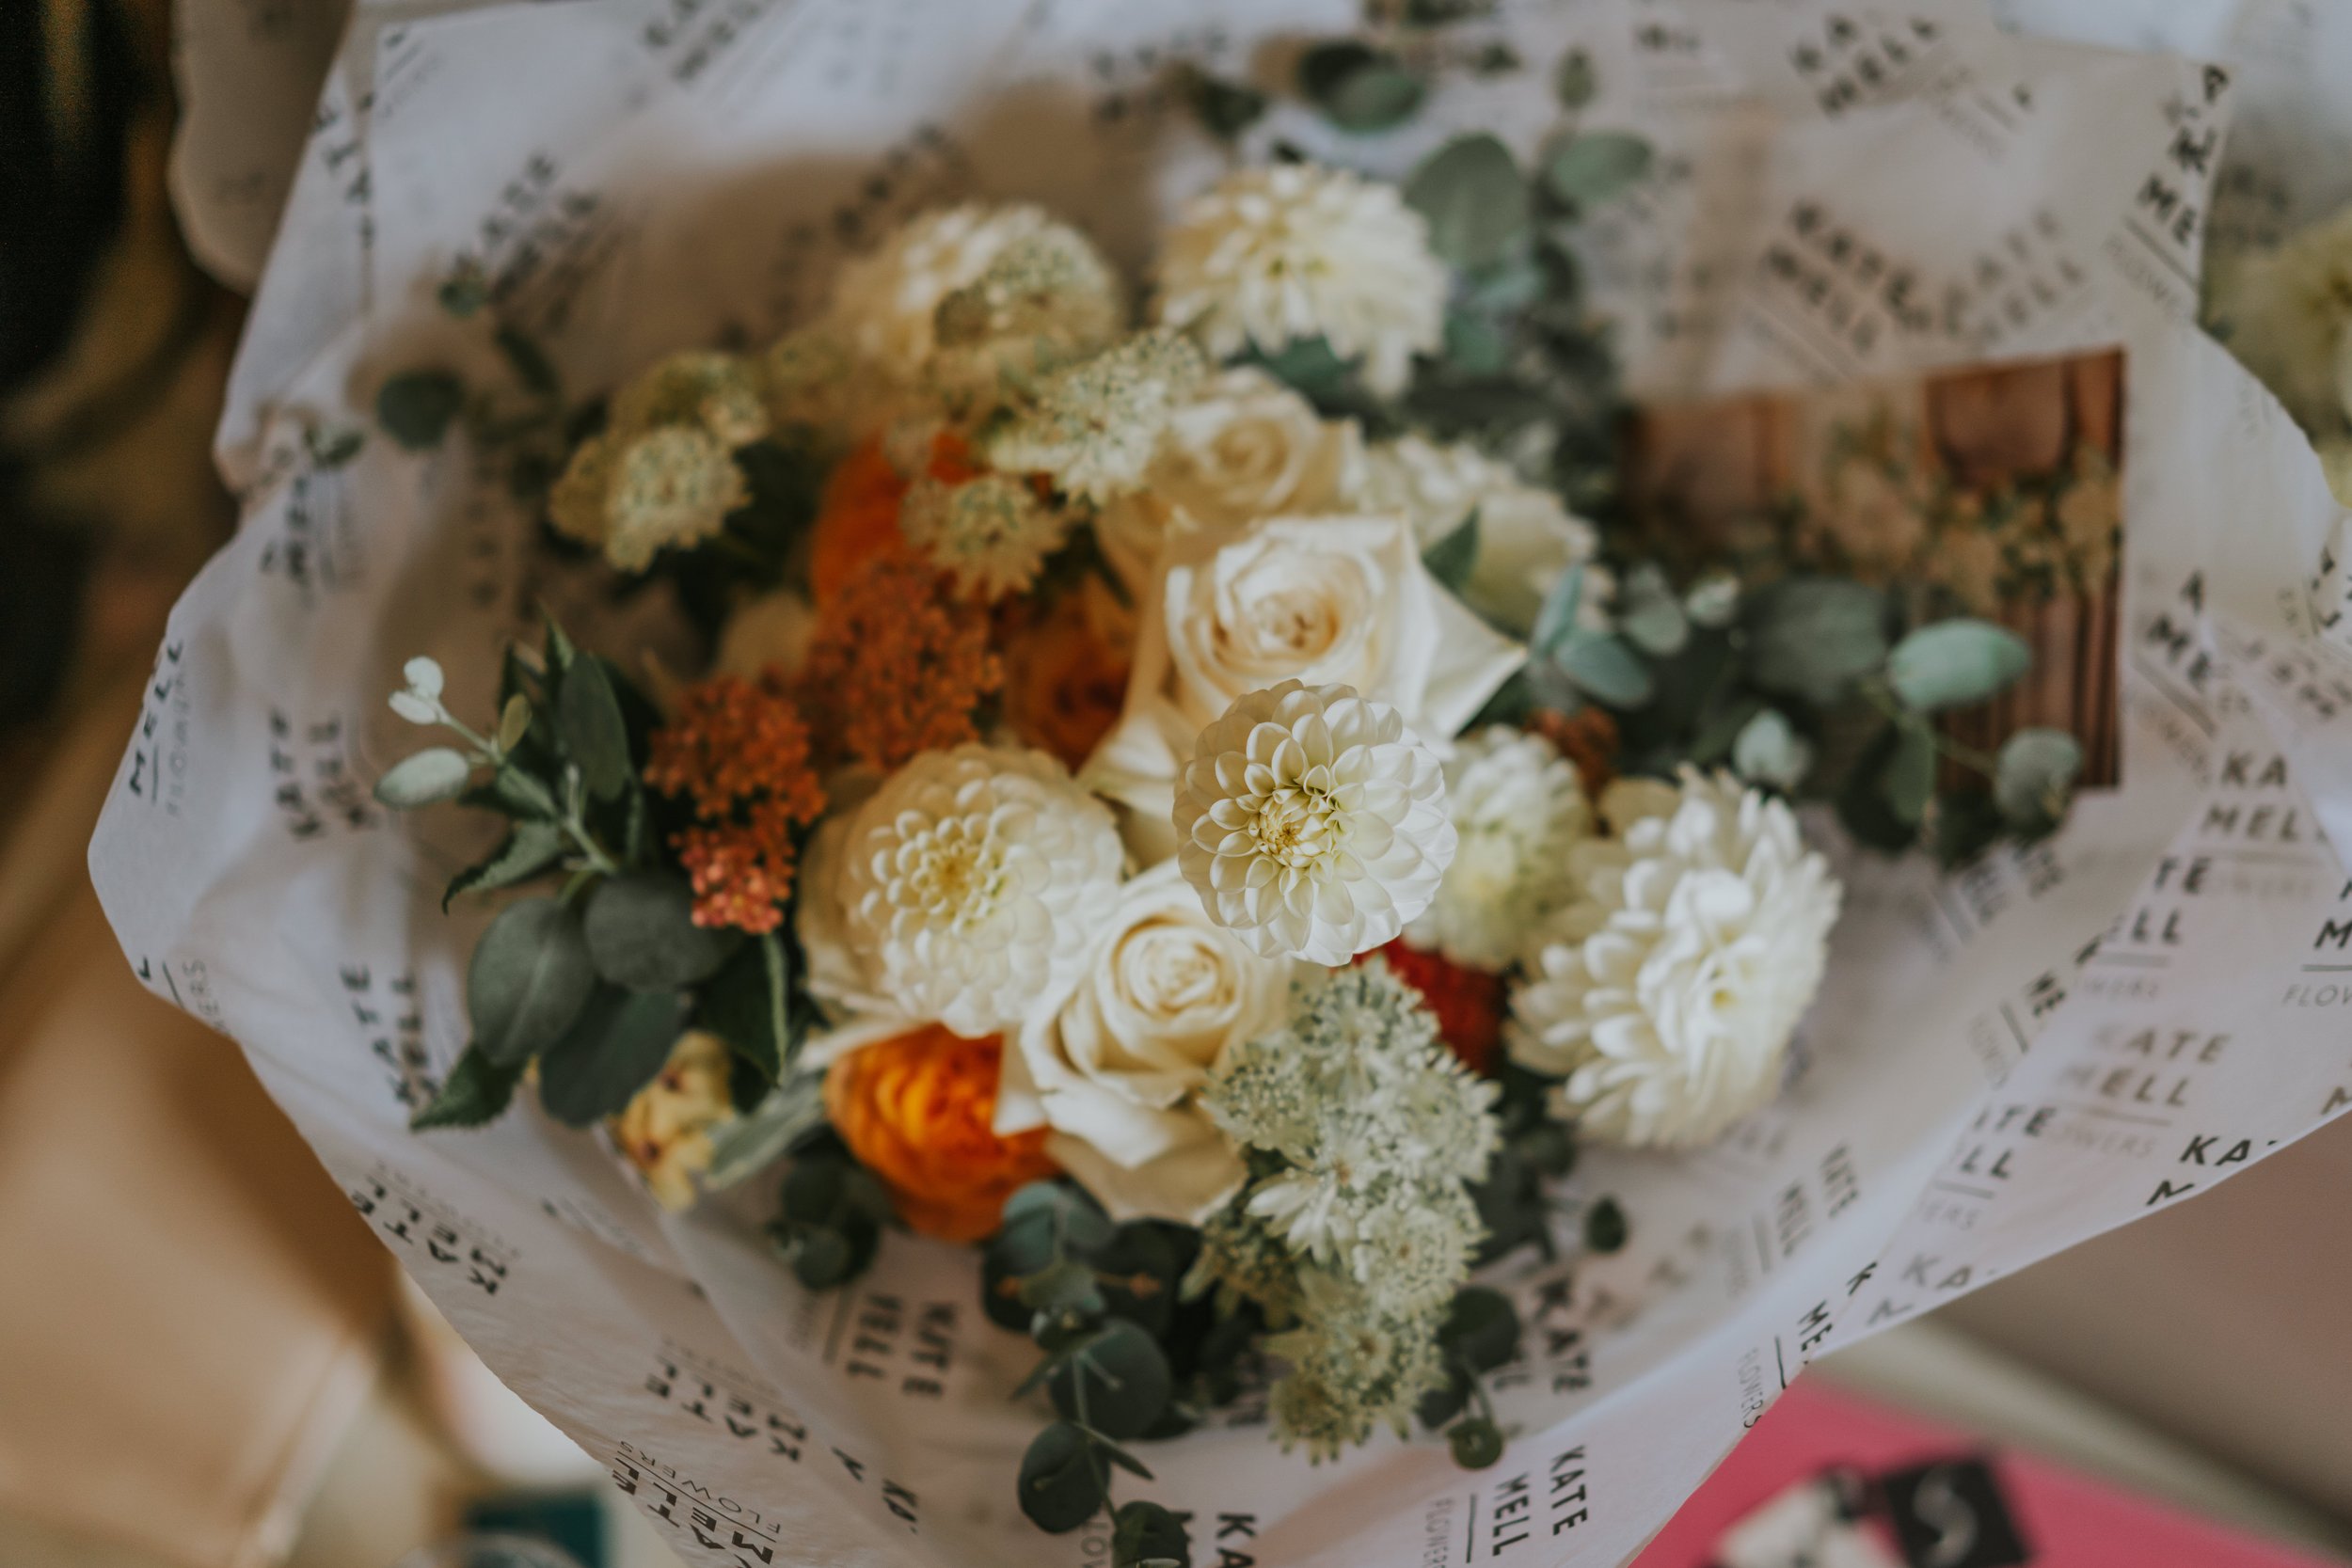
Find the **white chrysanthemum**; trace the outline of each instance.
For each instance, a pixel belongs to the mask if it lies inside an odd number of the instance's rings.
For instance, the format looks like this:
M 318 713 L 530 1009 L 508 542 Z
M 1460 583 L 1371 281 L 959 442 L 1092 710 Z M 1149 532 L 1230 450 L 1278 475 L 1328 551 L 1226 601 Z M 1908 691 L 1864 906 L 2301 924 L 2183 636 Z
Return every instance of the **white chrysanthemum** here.
M 1016 243 L 1057 227 L 1043 210 L 1031 205 L 968 203 L 919 214 L 901 226 L 873 250 L 843 264 L 834 285 L 830 314 L 864 359 L 902 383 L 914 383 L 935 347 L 934 317 L 946 296 L 977 282 L 1003 252 Z
M 918 755 L 885 781 L 850 820 L 842 846 L 837 894 L 843 944 L 863 960 L 873 991 L 909 1018 L 937 1020 L 961 1035 L 977 1036 L 1019 1026 L 1041 995 L 1075 976 L 1116 900 L 1123 852 L 1108 809 L 1075 785 L 1060 764 L 1038 752 L 966 745 Z
M 1178 791 L 1173 814 L 1181 868 L 1211 916 L 1263 957 L 1292 956 L 1336 966 L 1391 939 L 1429 904 L 1455 847 L 1455 831 L 1446 816 L 1442 768 L 1393 706 L 1365 699 L 1345 685 L 1311 688 L 1291 680 L 1244 696 L 1200 734 Z
M 1050 554 L 1060 546 L 1071 524 L 1067 514 L 1041 501 L 1026 483 L 1016 475 L 990 472 L 958 484 L 925 477 L 910 486 L 899 507 L 900 532 L 917 552 L 952 576 L 962 594 L 989 600 L 1027 588 Z
M 2300 231 L 2274 248 L 2240 256 L 2217 268 L 2208 314 L 2231 349 L 2281 401 L 2305 429 L 2323 435 L 2343 430 L 2352 410 L 2352 208 Z
M 1571 898 L 1576 885 L 1569 873 L 1569 852 L 1591 830 L 1591 814 L 1575 769 L 1547 739 L 1499 724 L 1462 737 L 1445 766 L 1448 811 L 1457 833 L 1457 848 L 1430 907 L 1406 927 L 1405 936 L 1418 947 L 1434 948 L 1454 963 L 1494 973 L 1506 969 L 1525 946 L 1527 936 Z
M 1342 359 L 1362 359 L 1366 384 L 1385 395 L 1401 392 L 1409 378 L 1412 357 L 1439 346 L 1449 279 L 1445 267 L 1429 252 L 1425 221 L 1404 204 L 1395 187 L 1310 164 L 1293 163 L 1235 172 L 1187 203 L 1165 242 L 1159 265 L 1158 321 L 1199 332 L 1213 356 L 1228 358 L 1252 344 L 1270 354 L 1292 342 L 1322 337 Z
M 1525 483 L 1511 467 L 1465 442 L 1439 443 L 1410 434 L 1366 449 L 1356 502 L 1366 510 L 1406 516 L 1424 550 L 1443 539 L 1475 511 L 1479 519 L 1476 558 L 1461 593 L 1466 601 L 1502 627 L 1523 637 L 1532 627 L 1543 602 L 1561 573 L 1571 565 L 1587 565 L 1588 582 L 1580 605 L 1581 621 L 1595 626 L 1605 623 L 1606 586 L 1590 580 L 1598 540 L 1592 524 L 1569 513 L 1554 492 Z
M 1533 946 L 1530 980 L 1513 993 L 1509 1040 L 1513 1059 L 1534 1070 L 1562 1076 L 1558 1102 L 1587 1137 L 1635 1147 L 1686 1148 L 1708 1142 L 1775 1095 L 1793 1032 L 1819 986 L 1842 893 L 1822 857 L 1806 849 L 1788 806 L 1719 773 L 1685 769 L 1678 790 L 1604 795 L 1601 814 L 1622 836 L 1584 841 L 1571 854 L 1581 893 Z

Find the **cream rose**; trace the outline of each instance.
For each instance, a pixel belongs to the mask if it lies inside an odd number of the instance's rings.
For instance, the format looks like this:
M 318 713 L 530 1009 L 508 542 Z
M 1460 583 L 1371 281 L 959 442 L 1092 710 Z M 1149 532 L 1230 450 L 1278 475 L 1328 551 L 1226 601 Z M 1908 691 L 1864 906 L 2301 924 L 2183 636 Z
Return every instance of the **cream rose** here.
M 1353 421 L 1326 421 L 1303 397 L 1263 371 L 1242 366 L 1218 373 L 1195 399 L 1171 415 L 1143 490 L 1111 502 L 1095 525 L 1106 557 L 1133 591 L 1147 588 L 1163 541 L 1170 526 L 1194 527 L 1226 534 L 1269 515 L 1319 514 L 1337 510 L 1360 484 L 1364 445 Z
M 1178 774 L 1199 734 L 1244 695 L 1295 679 L 1310 686 L 1343 685 L 1398 710 L 1406 724 L 1440 751 L 1521 661 L 1525 650 L 1487 626 L 1436 582 L 1423 565 L 1410 523 L 1401 516 L 1285 517 L 1268 518 L 1232 537 L 1186 532 L 1170 538 L 1139 635 L 1125 709 L 1083 774 L 1090 788 L 1130 808 L 1129 843 L 1139 863 L 1150 864 L 1174 851 L 1169 823 Z
M 1211 921 L 1171 861 L 1126 882 L 1092 960 L 1074 985 L 1039 1007 L 1004 1054 L 995 1124 L 1000 1134 L 1048 1128 L 1047 1152 L 1120 1219 L 1149 1216 L 1196 1224 L 1232 1196 L 1247 1174 L 1238 1154 L 1193 1099 L 1231 1045 L 1279 1028 L 1287 1016 L 1293 963 L 1258 957 Z

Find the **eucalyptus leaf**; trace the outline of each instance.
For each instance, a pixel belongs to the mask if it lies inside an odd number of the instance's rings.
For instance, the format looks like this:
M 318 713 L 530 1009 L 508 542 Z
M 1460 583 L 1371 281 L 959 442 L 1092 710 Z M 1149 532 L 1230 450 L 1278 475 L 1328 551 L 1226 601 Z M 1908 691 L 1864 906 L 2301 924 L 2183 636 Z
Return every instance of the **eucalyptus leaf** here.
M 590 998 L 571 1030 L 539 1058 L 540 1101 L 551 1116 L 567 1126 L 584 1127 L 623 1111 L 636 1093 L 661 1070 L 684 1025 L 684 999 L 674 993 L 633 992 L 603 986 Z
M 1462 370 L 1480 375 L 1502 372 L 1509 363 L 1512 346 L 1511 339 L 1492 316 L 1477 309 L 1457 309 L 1449 312 L 1444 325 L 1444 351 L 1447 358 Z
M 560 859 L 568 842 L 562 829 L 554 823 L 531 819 L 519 820 L 507 837 L 487 859 L 454 875 L 445 890 L 441 904 L 445 912 L 456 895 L 469 891 L 490 891 L 516 884 L 549 868 Z
M 1022 1512 L 1031 1522 L 1052 1534 L 1076 1529 L 1093 1516 L 1106 1501 L 1106 1481 L 1089 1436 L 1073 1423 L 1062 1419 L 1044 1428 L 1025 1451 L 1018 1474 L 1017 1496 Z
M 778 1079 L 798 1050 L 799 1037 L 789 1000 L 789 957 L 782 938 L 772 931 L 739 946 L 697 994 L 696 1025 L 719 1036 L 771 1082 Z
M 1620 1204 L 1613 1197 L 1602 1196 L 1586 1210 L 1583 1240 L 1587 1249 L 1597 1254 L 1613 1254 L 1622 1249 L 1629 1237 L 1629 1224 Z
M 409 1125 L 412 1132 L 442 1128 L 472 1128 L 487 1124 L 506 1110 L 523 1069 L 520 1062 L 504 1067 L 492 1062 L 478 1047 L 469 1046 L 454 1063 L 435 1098 L 412 1116 Z
M 1478 272 L 1501 262 L 1527 230 L 1530 211 L 1527 186 L 1507 147 L 1494 135 L 1479 133 L 1455 138 L 1438 150 L 1416 169 L 1404 188 L 1405 201 L 1427 220 L 1431 250 L 1447 262 L 1468 271 Z
M 1993 795 L 2003 819 L 2014 830 L 2028 836 L 2049 831 L 2063 817 L 2083 762 L 2082 748 L 2073 736 L 2058 730 L 2030 727 L 2012 734 L 2001 748 Z
M 1191 1558 L 1187 1532 L 1182 1520 L 1164 1506 L 1147 1499 L 1136 1499 L 1120 1506 L 1114 1513 L 1112 1568 L 1189 1568 Z
M 515 1066 L 554 1045 L 574 1025 L 595 987 L 595 970 L 578 914 L 551 896 L 519 900 L 501 911 L 478 940 L 468 966 L 467 1004 L 476 1046 L 497 1066 Z
M 1553 78 L 1554 95 L 1563 108 L 1572 111 L 1584 107 L 1594 98 L 1597 86 L 1596 74 L 1589 56 L 1581 48 L 1575 48 L 1565 53 L 1555 67 Z
M 1117 1440 L 1139 1437 L 1161 1418 L 1174 1388 L 1168 1360 L 1158 1344 L 1140 1326 L 1122 1319 L 1112 1319 L 1066 1354 L 1047 1380 L 1048 1390 L 1057 1412 Z
M 1777 709 L 1756 709 L 1740 729 L 1730 747 L 1732 769 L 1746 782 L 1784 791 L 1794 791 L 1810 770 L 1814 758 L 1813 749 Z
M 465 396 L 463 384 L 453 372 L 443 369 L 421 369 L 391 375 L 379 389 L 375 403 L 376 421 L 404 448 L 417 451 L 437 446 L 461 409 Z
M 1959 617 L 1916 628 L 1902 639 L 1888 657 L 1886 674 L 1890 688 L 1907 706 L 1922 713 L 1987 700 L 2020 677 L 2031 664 L 2031 651 L 2024 640 L 2011 630 L 1985 621 Z
M 1924 818 L 1928 805 L 1932 797 L 1937 761 L 1937 750 L 1933 733 L 1926 721 L 1913 717 L 1896 725 L 1897 742 L 1881 776 L 1880 787 L 1886 805 L 1898 821 L 1915 829 Z
M 1428 547 L 1422 557 L 1423 564 L 1438 582 L 1451 593 L 1459 594 L 1468 581 L 1478 559 L 1480 537 L 1480 516 L 1474 508 L 1458 525 Z
M 422 751 L 402 760 L 378 779 L 373 793 L 378 802 L 394 809 L 413 809 L 456 797 L 466 790 L 473 768 L 469 757 L 451 748 L 437 747 Z
M 1489 1371 L 1507 1362 L 1518 1348 L 1521 1327 L 1517 1312 L 1507 1296 L 1487 1287 L 1472 1286 L 1458 1290 L 1437 1334 L 1438 1347 L 1474 1370 Z
M 1648 702 L 1656 690 L 1653 675 L 1642 659 L 1623 639 L 1611 634 L 1578 631 L 1570 635 L 1556 652 L 1555 660 L 1579 689 L 1603 704 L 1619 708 L 1638 707 Z
M 1540 608 L 1531 634 L 1531 648 L 1539 657 L 1553 657 L 1567 637 L 1574 633 L 1585 581 L 1584 567 L 1580 564 L 1567 567 L 1554 580 Z
M 1490 1420 L 1481 1418 L 1473 1418 L 1453 1428 L 1448 1434 L 1451 1450 L 1456 1464 L 1466 1469 L 1484 1469 L 1497 1463 L 1504 1451 L 1504 1438 L 1499 1428 Z
M 1263 116 L 1268 106 L 1267 95 L 1248 84 L 1218 77 L 1196 69 L 1185 73 L 1186 99 L 1201 126 L 1218 139 L 1231 140 L 1240 135 Z
M 524 388 L 537 396 L 552 399 L 559 395 L 560 386 L 556 371 L 544 351 L 534 339 L 514 327 L 501 325 L 493 335 L 496 346 Z
M 554 797 L 544 782 L 511 758 L 500 767 L 485 784 L 467 791 L 460 799 L 461 803 L 503 813 L 511 817 L 555 822 L 562 815 Z
M 593 657 L 576 657 L 561 685 L 557 704 L 557 728 L 569 758 L 580 768 L 583 781 L 596 798 L 610 800 L 629 785 L 633 776 L 627 727 L 615 690 L 602 659 Z
M 1741 618 L 1748 641 L 1748 676 L 1755 686 L 1768 691 L 1800 697 L 1820 706 L 1834 704 L 1861 677 L 1876 670 L 1887 655 L 1884 599 L 1878 590 L 1848 578 L 1790 577 L 1764 586 L 1741 601 Z
M 603 882 L 590 901 L 584 922 L 586 942 L 597 974 L 608 981 L 638 991 L 665 991 L 699 985 L 715 974 L 738 947 L 741 935 L 732 930 L 708 928 L 693 924 L 693 893 L 685 879 L 666 871 L 629 872 Z
M 1649 144 L 1639 136 L 1620 132 L 1596 131 L 1578 134 L 1557 145 L 1547 157 L 1543 172 L 1546 184 L 1555 197 L 1586 211 L 1623 194 L 1647 173 L 1653 157 Z
M 802 1137 L 826 1122 L 819 1075 L 813 1075 L 775 1090 L 750 1112 L 728 1122 L 713 1133 L 710 1162 L 705 1176 L 705 1185 L 714 1190 L 726 1188 L 761 1172 L 785 1156 Z
M 1679 601 L 1659 566 L 1645 562 L 1627 574 L 1615 604 L 1615 622 L 1620 632 L 1644 652 L 1661 658 L 1677 653 L 1689 641 L 1690 627 Z

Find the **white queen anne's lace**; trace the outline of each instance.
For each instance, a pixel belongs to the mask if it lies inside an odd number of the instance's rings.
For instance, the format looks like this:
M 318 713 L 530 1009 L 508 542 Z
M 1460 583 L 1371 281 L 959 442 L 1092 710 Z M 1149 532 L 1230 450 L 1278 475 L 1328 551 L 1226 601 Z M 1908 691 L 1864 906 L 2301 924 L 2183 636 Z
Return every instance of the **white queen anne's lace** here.
M 1645 782 L 1636 790 L 1613 785 L 1599 806 L 1617 837 L 1585 840 L 1570 856 L 1581 893 L 1533 946 L 1530 980 L 1512 996 L 1510 1052 L 1522 1066 L 1563 1077 L 1557 1100 L 1587 1137 L 1636 1147 L 1687 1148 L 1706 1143 L 1775 1095 L 1792 1033 L 1819 986 L 1842 893 L 1821 855 L 1806 850 L 1788 805 L 1742 786 L 1729 775 L 1685 769 L 1678 790 Z
M 1292 679 L 1244 696 L 1200 734 L 1177 792 L 1173 816 L 1181 869 L 1212 917 L 1263 957 L 1290 956 L 1336 966 L 1391 939 L 1429 904 L 1455 847 L 1455 831 L 1446 815 L 1442 766 L 1393 708 L 1341 685 L 1311 687 Z
M 1167 238 L 1160 261 L 1157 314 L 1162 324 L 1198 331 L 1212 356 L 1226 359 L 1251 343 L 1270 353 L 1291 342 L 1322 337 L 1341 359 L 1362 359 L 1366 383 L 1384 395 L 1403 390 L 1415 355 L 1440 343 L 1448 273 L 1428 248 L 1425 224 L 1392 186 L 1304 162 L 1236 171 L 1191 200 Z
M 1417 946 L 1435 949 L 1455 963 L 1494 973 L 1508 968 L 1525 945 L 1528 934 L 1570 899 L 1576 887 L 1570 872 L 1570 850 L 1591 829 L 1591 814 L 1575 769 L 1549 740 L 1500 724 L 1461 737 L 1445 766 L 1449 814 L 1458 835 L 1458 847 L 1429 908 L 1406 927 L 1405 936 Z
M 1108 810 L 1076 785 L 1057 762 L 1039 752 L 966 745 L 918 755 L 888 779 L 850 821 L 843 844 L 836 893 L 847 947 L 865 956 L 872 990 L 911 1019 L 935 1019 L 961 1034 L 977 1036 L 1018 1026 L 1040 996 L 1074 976 L 1116 898 L 1123 852 Z

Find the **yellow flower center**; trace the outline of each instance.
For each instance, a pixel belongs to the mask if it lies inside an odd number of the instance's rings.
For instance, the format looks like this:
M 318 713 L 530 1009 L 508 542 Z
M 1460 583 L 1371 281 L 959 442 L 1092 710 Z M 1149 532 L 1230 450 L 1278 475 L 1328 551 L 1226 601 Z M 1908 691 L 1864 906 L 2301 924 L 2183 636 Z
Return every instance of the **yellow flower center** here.
M 1288 867 L 1303 867 L 1322 858 L 1330 847 L 1335 806 L 1326 795 L 1294 786 L 1281 790 L 1267 800 L 1252 821 L 1250 831 L 1260 853 Z

